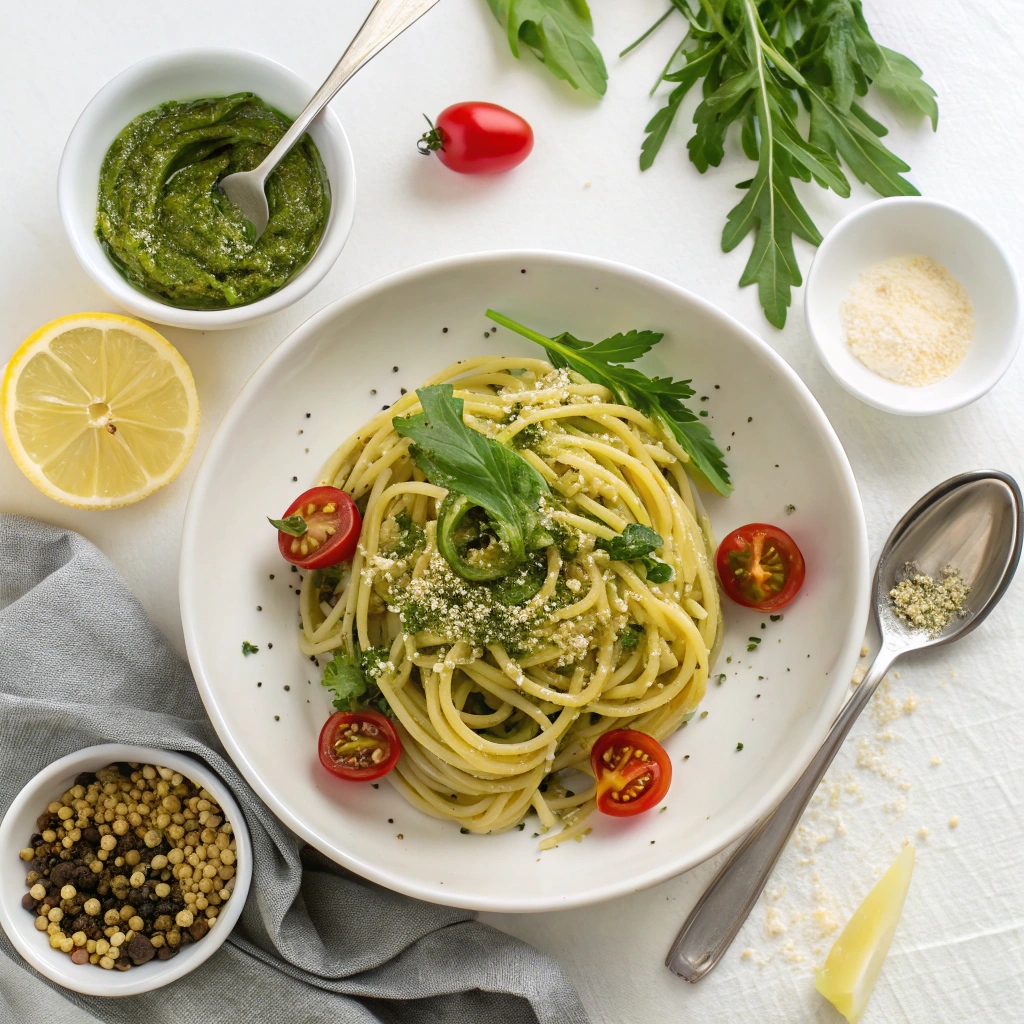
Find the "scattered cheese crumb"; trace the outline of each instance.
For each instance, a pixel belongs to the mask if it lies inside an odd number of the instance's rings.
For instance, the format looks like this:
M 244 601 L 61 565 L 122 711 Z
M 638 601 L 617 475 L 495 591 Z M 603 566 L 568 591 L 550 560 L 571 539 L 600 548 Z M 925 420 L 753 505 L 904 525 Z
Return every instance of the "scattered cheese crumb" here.
M 949 829 L 954 829 L 958 827 L 959 821 L 959 816 L 952 816 L 949 820 Z
M 931 758 L 931 765 L 936 766 L 942 764 L 942 758 L 937 755 Z
M 918 837 L 922 839 L 927 839 L 930 835 L 930 830 L 926 826 L 922 826 L 918 831 Z

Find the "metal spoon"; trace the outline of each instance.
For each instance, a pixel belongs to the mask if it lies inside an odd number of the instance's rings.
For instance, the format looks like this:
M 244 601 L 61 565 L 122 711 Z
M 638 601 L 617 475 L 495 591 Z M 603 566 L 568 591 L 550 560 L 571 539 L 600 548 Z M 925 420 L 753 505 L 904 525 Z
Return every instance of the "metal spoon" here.
M 951 478 L 921 498 L 894 528 L 880 556 L 874 579 L 874 618 L 881 637 L 880 648 L 867 674 L 836 719 L 828 735 L 804 773 L 771 816 L 751 830 L 700 899 L 683 926 L 665 961 L 669 969 L 693 984 L 714 968 L 745 922 L 815 790 L 852 727 L 892 664 L 906 653 L 957 641 L 978 626 L 1001 598 L 1011 580 L 1020 558 L 1024 524 L 1021 491 L 1013 478 L 999 471 L 976 471 Z M 907 564 L 914 563 L 921 572 L 935 576 L 948 564 L 959 569 L 971 589 L 961 616 L 955 616 L 937 636 L 915 629 L 896 615 L 888 593 L 904 575 Z
M 259 238 L 266 228 L 270 215 L 265 189 L 266 179 L 300 139 L 313 120 L 351 77 L 385 47 L 431 8 L 439 0 L 377 0 L 360 29 L 331 73 L 279 141 L 255 169 L 226 175 L 218 185 L 232 202 L 240 208 L 255 228 L 255 238 Z

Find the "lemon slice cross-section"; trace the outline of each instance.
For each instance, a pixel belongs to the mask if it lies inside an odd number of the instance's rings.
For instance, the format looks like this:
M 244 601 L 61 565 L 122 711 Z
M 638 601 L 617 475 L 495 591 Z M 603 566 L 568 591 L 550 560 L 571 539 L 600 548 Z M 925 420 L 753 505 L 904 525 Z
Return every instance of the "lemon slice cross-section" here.
M 863 900 L 834 944 L 823 967 L 817 973 L 816 988 L 852 1024 L 858 1021 L 868 1002 L 887 955 L 900 919 L 912 876 L 915 859 L 915 847 L 911 842 L 903 850 Z
M 0 386 L 0 415 L 7 444 L 18 467 L 45 495 L 70 506 L 92 509 L 112 509 L 138 501 L 173 480 L 187 463 L 196 442 L 199 424 L 199 402 L 192 374 L 178 351 L 159 333 L 139 321 L 109 313 L 83 313 L 55 320 L 32 334 L 10 358 Z

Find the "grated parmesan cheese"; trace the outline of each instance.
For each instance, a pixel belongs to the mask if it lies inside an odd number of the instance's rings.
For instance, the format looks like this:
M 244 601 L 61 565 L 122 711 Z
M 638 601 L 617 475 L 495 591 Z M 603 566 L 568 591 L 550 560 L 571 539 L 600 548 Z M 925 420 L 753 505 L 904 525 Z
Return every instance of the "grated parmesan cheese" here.
M 976 329 L 973 307 L 968 293 L 946 268 L 930 257 L 918 255 L 900 257 L 875 265 L 862 273 L 840 306 L 840 318 L 852 353 L 870 370 L 899 384 L 916 387 L 933 384 L 947 377 L 965 357 Z

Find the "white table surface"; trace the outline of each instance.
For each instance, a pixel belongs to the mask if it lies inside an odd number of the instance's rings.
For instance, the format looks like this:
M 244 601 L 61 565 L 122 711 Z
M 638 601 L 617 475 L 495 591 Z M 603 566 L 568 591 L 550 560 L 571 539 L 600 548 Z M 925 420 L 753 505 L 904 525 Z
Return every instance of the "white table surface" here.
M 527 60 L 514 62 L 483 0 L 446 0 L 355 79 L 333 103 L 351 136 L 358 172 L 356 225 L 338 265 L 305 300 L 255 328 L 208 335 L 166 330 L 193 368 L 204 412 L 196 457 L 175 484 L 136 506 L 107 514 L 71 511 L 40 496 L 0 451 L 0 508 L 74 528 L 93 540 L 114 560 L 160 628 L 183 651 L 177 599 L 177 563 L 183 507 L 202 451 L 240 384 L 287 333 L 327 302 L 390 272 L 449 254 L 509 247 L 554 248 L 605 256 L 655 272 L 712 300 L 761 334 L 796 368 L 820 401 L 849 453 L 863 496 L 874 551 L 902 512 L 928 488 L 955 472 L 993 466 L 1024 476 L 1024 362 L 978 404 L 945 417 L 911 420 L 874 412 L 840 390 L 816 360 L 805 330 L 799 290 L 784 333 L 765 324 L 753 290 L 735 287 L 750 246 L 724 256 L 718 243 L 725 215 L 750 169 L 732 139 L 724 167 L 701 178 L 685 159 L 685 132 L 675 131 L 654 168 L 642 176 L 636 166 L 643 125 L 657 107 L 645 92 L 682 31 L 675 23 L 623 62 L 612 57 L 665 9 L 662 0 L 593 0 L 600 42 L 612 69 L 610 92 L 600 105 L 580 97 Z M 907 837 L 917 838 L 918 864 L 902 923 L 865 1022 L 1024 1019 L 1024 651 L 1019 581 L 985 626 L 958 646 L 904 665 L 886 704 L 861 724 L 830 773 L 836 784 L 807 818 L 804 841 L 788 851 L 766 895 L 716 974 L 692 989 L 661 966 L 665 950 L 714 868 L 711 863 L 649 891 L 592 908 L 553 914 L 486 918 L 557 956 L 575 982 L 595 1022 L 757 1020 L 762 1023 L 839 1020 L 813 989 L 813 971 L 832 941 L 815 935 L 830 914 L 842 922 Z M 207 43 L 249 48 L 280 60 L 315 84 L 327 73 L 369 6 L 367 0 L 254 0 L 244 5 L 182 0 L 170 5 L 64 0 L 58 6 L 4 4 L 4 59 L 0 66 L 0 137 L 5 141 L 0 184 L 0 363 L 37 326 L 62 314 L 113 307 L 79 268 L 63 235 L 55 203 L 56 172 L 64 140 L 87 99 L 132 60 L 171 48 Z M 1018 0 L 864 0 L 877 39 L 913 56 L 940 94 L 939 134 L 881 107 L 894 149 L 911 163 L 921 191 L 964 207 L 1000 233 L 1020 271 L 1024 265 L 1024 205 L 1019 196 L 1024 147 L 1018 112 L 1024 77 L 1024 5 Z M 422 116 L 471 97 L 504 103 L 529 118 L 537 134 L 536 150 L 516 174 L 483 180 L 457 177 L 414 151 Z M 848 202 L 810 186 L 799 189 L 822 232 L 871 196 L 856 184 Z M 812 251 L 797 243 L 805 271 Z

